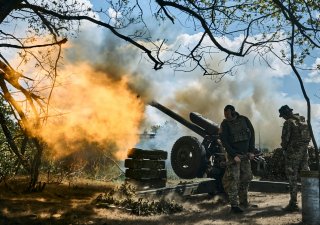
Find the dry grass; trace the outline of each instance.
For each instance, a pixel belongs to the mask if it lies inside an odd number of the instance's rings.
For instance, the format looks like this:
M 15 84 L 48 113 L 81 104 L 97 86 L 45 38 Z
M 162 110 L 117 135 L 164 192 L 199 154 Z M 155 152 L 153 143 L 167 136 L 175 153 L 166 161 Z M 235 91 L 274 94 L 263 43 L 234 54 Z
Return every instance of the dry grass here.
M 184 210 L 183 212 L 171 215 L 160 215 L 144 217 L 131 215 L 129 212 L 122 209 L 112 208 L 96 208 L 92 202 L 98 195 L 122 183 L 113 183 L 97 182 L 85 180 L 79 180 L 72 184 L 48 184 L 42 193 L 23 193 L 22 185 L 10 184 L 11 190 L 7 190 L 2 183 L 0 187 L 0 224 L 17 225 L 52 224 L 56 225 L 81 224 L 116 225 L 115 224 L 127 225 L 140 224 L 138 225 L 191 224 L 198 224 L 202 225 L 209 224 L 250 224 L 254 225 L 259 224 L 267 225 L 272 224 L 301 224 L 301 213 L 296 213 L 286 214 L 280 208 L 285 206 L 288 200 L 288 194 L 280 194 L 250 193 L 250 200 L 259 205 L 259 208 L 247 210 L 243 215 L 231 215 L 229 212 L 229 206 L 220 202 L 218 198 L 213 198 L 208 195 L 201 195 L 184 198 L 174 196 L 166 196 L 169 198 L 173 198 L 183 204 Z

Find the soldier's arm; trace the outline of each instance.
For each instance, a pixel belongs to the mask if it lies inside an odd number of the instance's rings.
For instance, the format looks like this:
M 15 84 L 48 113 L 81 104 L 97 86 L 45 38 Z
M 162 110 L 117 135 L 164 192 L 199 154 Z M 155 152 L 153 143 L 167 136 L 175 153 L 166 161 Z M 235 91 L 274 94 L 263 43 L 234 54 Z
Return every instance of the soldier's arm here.
M 227 125 L 224 121 L 221 123 L 220 132 L 220 138 L 223 145 L 226 151 L 230 156 L 234 158 L 237 155 L 233 149 L 230 144 L 230 137 Z
M 291 134 L 291 124 L 289 120 L 288 120 L 286 121 L 285 121 L 283 126 L 281 138 L 281 146 L 283 150 L 286 150 L 287 149 Z
M 248 118 L 246 118 L 248 127 L 251 133 L 251 136 L 249 142 L 249 152 L 254 154 L 255 150 L 255 132 L 253 126 L 251 122 Z

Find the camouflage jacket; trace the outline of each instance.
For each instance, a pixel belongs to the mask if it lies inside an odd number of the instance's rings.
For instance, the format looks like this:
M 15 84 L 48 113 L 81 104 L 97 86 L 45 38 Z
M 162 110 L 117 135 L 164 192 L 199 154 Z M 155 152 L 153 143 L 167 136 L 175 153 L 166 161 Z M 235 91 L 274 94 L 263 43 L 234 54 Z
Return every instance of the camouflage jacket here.
M 282 147 L 285 151 L 289 148 L 291 148 L 295 146 L 304 146 L 309 144 L 310 140 L 310 135 L 307 130 L 301 128 L 303 124 L 304 128 L 305 127 L 307 126 L 304 120 L 304 116 L 299 116 L 299 114 L 293 114 L 291 118 L 287 119 L 284 123 L 282 131 L 281 141 L 281 145 Z
M 250 121 L 246 116 L 239 115 L 233 120 L 229 121 L 225 119 L 222 122 L 220 128 L 220 136 L 222 143 L 225 148 L 226 152 L 232 157 L 234 157 L 239 154 L 244 155 L 250 152 L 254 153 L 255 149 L 255 136 L 254 129 Z

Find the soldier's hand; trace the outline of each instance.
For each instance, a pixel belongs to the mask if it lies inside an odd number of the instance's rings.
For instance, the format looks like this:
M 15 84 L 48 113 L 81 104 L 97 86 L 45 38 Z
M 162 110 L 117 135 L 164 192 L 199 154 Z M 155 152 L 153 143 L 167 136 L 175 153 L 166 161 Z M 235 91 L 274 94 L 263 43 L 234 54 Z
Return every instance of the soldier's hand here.
M 287 155 L 285 150 L 282 150 L 282 153 L 285 158 L 286 156 Z
M 252 160 L 254 159 L 255 155 L 253 153 L 249 153 L 249 159 Z
M 234 161 L 237 163 L 240 163 L 241 161 L 240 157 L 238 155 L 234 157 Z

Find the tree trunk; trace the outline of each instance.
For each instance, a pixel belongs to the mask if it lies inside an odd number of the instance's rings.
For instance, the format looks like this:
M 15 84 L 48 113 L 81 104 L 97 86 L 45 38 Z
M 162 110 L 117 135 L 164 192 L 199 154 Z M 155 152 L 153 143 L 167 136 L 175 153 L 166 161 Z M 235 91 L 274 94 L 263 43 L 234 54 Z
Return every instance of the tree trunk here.
M 0 0 L 0 25 L 8 15 L 14 10 L 16 6 L 22 2 L 24 0 Z
M 307 122 L 311 136 L 312 142 L 315 149 L 315 155 L 317 166 L 317 168 L 320 172 L 319 157 L 319 151 L 316 140 L 315 139 L 314 134 L 311 123 L 311 106 L 309 98 L 305 90 L 303 82 L 299 73 L 293 64 L 291 66 L 298 80 L 305 99 L 307 103 Z
M 41 191 L 42 187 L 38 187 L 36 186 L 38 182 L 39 177 L 39 173 L 41 162 L 43 151 L 43 145 L 38 138 L 34 137 L 32 140 L 34 144 L 35 148 L 35 151 L 34 156 L 30 164 L 27 161 L 24 157 L 24 156 L 19 150 L 12 136 L 8 127 L 7 127 L 4 115 L 0 112 L 0 124 L 2 128 L 4 134 L 12 152 L 16 155 L 19 161 L 23 166 L 29 173 L 30 177 L 30 180 L 27 189 L 27 191 L 34 191 L 40 188 Z M 24 153 L 26 145 L 28 138 L 26 137 L 23 142 L 21 151 Z
M 30 171 L 30 166 L 27 161 L 21 153 L 20 153 L 18 148 L 14 141 L 14 140 L 8 127 L 7 126 L 6 122 L 5 117 L 1 111 L 0 114 L 0 124 L 2 128 L 4 134 L 8 143 L 10 148 L 12 151 L 17 157 L 19 161 L 27 171 Z
M 299 84 L 306 102 L 307 104 L 307 122 L 311 136 L 312 141 L 315 149 L 315 154 L 317 166 L 317 170 L 320 171 L 319 158 L 319 151 L 316 140 L 315 139 L 311 123 L 311 107 L 310 100 L 305 89 L 303 81 L 299 72 L 295 66 L 295 60 L 294 62 L 295 56 L 294 46 L 295 40 L 294 42 L 295 34 L 295 25 L 291 20 L 292 24 L 292 29 L 290 46 L 291 57 L 290 58 L 290 65 L 293 71 L 299 82 Z M 320 178 L 320 173 L 319 176 Z
M 42 187 L 38 187 L 36 186 L 38 182 L 39 178 L 39 174 L 41 162 L 43 151 L 43 145 L 39 139 L 38 138 L 34 138 L 32 139 L 36 149 L 33 159 L 31 163 L 30 178 L 28 189 L 28 191 L 32 192 L 33 191 L 37 191 L 38 188 L 42 189 Z

